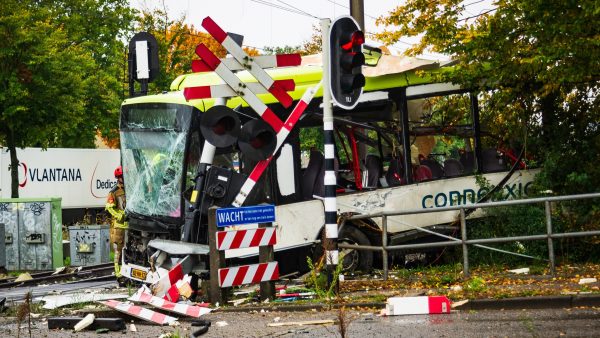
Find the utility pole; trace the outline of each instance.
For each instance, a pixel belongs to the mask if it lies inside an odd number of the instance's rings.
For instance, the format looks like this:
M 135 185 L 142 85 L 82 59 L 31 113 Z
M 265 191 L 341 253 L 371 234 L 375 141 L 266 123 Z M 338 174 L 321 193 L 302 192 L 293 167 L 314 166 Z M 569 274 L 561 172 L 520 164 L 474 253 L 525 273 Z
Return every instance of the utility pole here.
M 360 28 L 363 32 L 367 32 L 365 31 L 364 20 L 364 0 L 350 0 L 350 14 L 357 22 Z

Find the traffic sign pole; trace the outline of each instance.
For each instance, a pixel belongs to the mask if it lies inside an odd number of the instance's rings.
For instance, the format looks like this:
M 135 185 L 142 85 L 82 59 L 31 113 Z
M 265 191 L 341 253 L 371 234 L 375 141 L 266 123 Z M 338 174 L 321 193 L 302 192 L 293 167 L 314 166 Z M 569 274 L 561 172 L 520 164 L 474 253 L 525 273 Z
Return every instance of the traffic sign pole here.
M 324 187 L 325 238 L 324 242 L 327 268 L 328 285 L 334 282 L 334 278 L 340 278 L 333 275 L 337 265 L 339 256 L 337 239 L 338 239 L 336 190 L 337 183 L 334 168 L 334 159 L 335 155 L 334 144 L 333 116 L 330 84 L 330 59 L 329 55 L 330 51 L 329 37 L 330 19 L 322 19 L 321 21 L 323 60 L 323 81 L 325 85 L 323 87 L 323 116 L 325 164 Z

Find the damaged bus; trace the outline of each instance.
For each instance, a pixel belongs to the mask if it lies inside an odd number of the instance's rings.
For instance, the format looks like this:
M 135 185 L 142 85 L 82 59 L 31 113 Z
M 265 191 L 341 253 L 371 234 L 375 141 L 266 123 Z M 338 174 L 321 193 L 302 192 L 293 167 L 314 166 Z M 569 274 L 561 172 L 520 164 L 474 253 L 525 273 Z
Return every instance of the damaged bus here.
M 475 203 L 489 194 L 488 188 L 477 186 L 476 175 L 482 176 L 507 199 L 521 198 L 527 195 L 536 171 L 525 167 L 521 150 L 503 146 L 480 125 L 478 95 L 453 84 L 432 82 L 426 74 L 444 68 L 444 64 L 404 57 L 384 56 L 376 67 L 365 68 L 366 86 L 357 106 L 353 110 L 334 109 L 334 117 L 338 215 L 347 215 L 449 206 Z M 203 114 L 216 103 L 214 99 L 185 100 L 183 88 L 223 83 L 214 72 L 181 75 L 172 83 L 170 92 L 127 99 L 122 105 L 120 122 L 121 154 L 127 196 L 128 234 L 122 257 L 122 275 L 138 281 L 154 282 L 158 271 L 167 270 L 185 255 L 194 254 L 194 271 L 200 275 L 208 271 L 207 228 L 207 206 L 229 206 L 239 190 L 240 185 L 258 162 L 235 146 L 217 149 L 201 194 L 203 208 L 195 218 L 190 195 L 199 174 L 204 138 L 201 130 Z M 306 270 L 306 258 L 319 252 L 324 219 L 323 193 L 324 161 L 322 143 L 322 94 L 319 90 L 245 201 L 245 205 L 272 204 L 276 206 L 276 233 L 275 258 L 282 274 Z M 426 227 L 438 232 L 452 233 L 458 212 L 449 212 L 388 217 L 389 245 L 423 239 L 416 228 Z M 296 100 L 321 81 L 321 65 L 305 65 L 268 70 L 273 80 L 294 78 L 296 88 L 288 93 Z M 346 224 L 339 235 L 339 241 L 364 245 L 380 245 L 382 228 L 379 219 Z M 370 270 L 377 258 L 372 251 L 346 251 L 342 263 L 346 270 Z M 234 109 L 243 124 L 259 118 L 240 97 L 228 99 L 227 106 Z M 270 94 L 257 95 L 283 121 L 289 113 Z M 228 250 L 227 259 L 243 260 L 258 256 L 258 248 Z M 215 179 L 210 179 L 217 176 L 231 177 L 230 183 L 215 194 Z M 255 81 L 246 71 L 236 73 L 242 81 Z M 186 223 L 193 228 L 193 236 L 184 236 Z M 168 259 L 153 260 L 162 252 L 168 252 Z

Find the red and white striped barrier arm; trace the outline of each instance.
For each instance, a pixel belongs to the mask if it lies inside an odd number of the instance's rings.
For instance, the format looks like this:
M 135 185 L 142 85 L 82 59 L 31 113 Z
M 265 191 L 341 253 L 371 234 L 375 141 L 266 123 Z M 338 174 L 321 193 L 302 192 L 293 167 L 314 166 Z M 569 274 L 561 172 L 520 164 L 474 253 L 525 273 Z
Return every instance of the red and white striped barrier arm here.
M 220 61 L 204 44 L 199 44 L 196 48 L 196 53 L 203 61 L 205 63 L 217 73 L 225 83 L 229 85 L 242 99 L 247 102 L 249 106 L 255 110 L 259 116 L 273 128 L 276 133 L 282 128 L 283 123 L 280 118 L 257 97 L 246 85 L 247 84 L 241 82 L 237 76 Z M 192 94 L 194 90 L 193 87 L 184 88 L 184 96 L 188 100 L 188 95 Z
M 222 231 L 217 231 L 217 249 L 222 251 L 223 250 L 245 248 L 261 246 L 274 245 L 276 244 L 276 234 L 274 226 L 267 228 L 262 228 L 242 230 Z
M 102 304 L 120 312 L 133 316 L 140 319 L 155 323 L 156 324 L 163 325 L 170 324 L 178 320 L 174 317 L 173 317 L 148 309 L 129 303 L 121 302 L 114 300 L 108 300 L 106 301 L 101 301 Z
M 184 93 L 186 100 L 227 97 L 233 97 L 239 95 L 228 84 L 221 84 L 219 85 L 188 87 L 184 89 Z M 268 93 L 263 86 L 256 82 L 249 82 L 244 84 L 255 94 L 264 94 Z M 288 91 L 292 91 L 295 90 L 295 84 L 293 80 L 276 80 L 282 88 Z
M 146 303 L 160 309 L 171 312 L 177 313 L 183 315 L 197 318 L 203 315 L 211 312 L 211 309 L 206 308 L 197 306 L 189 305 L 181 303 L 175 303 L 152 295 L 144 291 L 144 288 L 140 288 L 134 295 L 129 298 L 130 301 Z
M 293 99 L 286 91 L 279 87 L 269 75 L 250 57 L 246 53 L 230 36 L 209 17 L 205 17 L 202 22 L 202 26 L 241 64 L 274 96 L 283 106 L 287 108 L 293 103 Z
M 240 285 L 257 283 L 267 281 L 275 280 L 279 279 L 278 262 L 267 262 L 269 263 L 264 263 L 219 269 L 218 273 L 219 277 L 219 287 L 228 287 Z
M 415 297 L 394 297 L 388 298 L 386 305 L 386 315 L 400 315 L 423 314 L 435 314 L 450 313 L 451 309 L 451 304 L 449 300 L 446 296 L 419 296 Z
M 276 136 L 277 140 L 277 144 L 273 153 L 275 154 L 283 144 L 285 140 L 309 104 L 322 84 L 320 83 L 315 86 L 308 88 L 296 105 L 294 109 L 283 124 L 283 126 Z M 268 166 L 273 157 L 272 155 L 266 159 L 258 162 L 241 188 L 232 205 L 238 207 L 242 206 L 245 200 L 261 176 Z
M 164 296 L 171 287 L 173 285 L 184 277 L 184 275 L 190 272 L 192 267 L 192 262 L 188 255 L 179 262 L 170 270 L 155 283 L 151 286 L 153 294 L 160 297 Z
M 300 54 L 278 54 L 276 55 L 270 55 L 254 56 L 250 57 L 258 66 L 264 69 L 269 68 L 297 66 L 301 65 L 301 58 Z M 247 68 L 234 58 L 222 58 L 221 60 L 227 68 L 233 71 L 245 70 Z M 214 71 L 210 67 L 201 60 L 192 60 L 192 72 L 209 72 Z

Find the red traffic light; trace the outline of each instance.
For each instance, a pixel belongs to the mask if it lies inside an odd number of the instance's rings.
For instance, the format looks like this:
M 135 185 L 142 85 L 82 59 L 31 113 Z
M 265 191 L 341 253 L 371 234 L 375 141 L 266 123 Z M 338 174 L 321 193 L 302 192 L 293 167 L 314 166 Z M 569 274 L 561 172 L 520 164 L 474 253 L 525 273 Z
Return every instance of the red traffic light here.
M 339 107 L 346 109 L 353 109 L 357 104 L 362 93 L 365 82 L 365 78 L 362 72 L 362 67 L 365 63 L 365 58 L 362 52 L 362 46 L 365 41 L 365 37 L 359 26 L 353 18 L 349 16 L 343 16 L 338 18 L 332 23 L 329 33 L 329 85 L 334 103 Z
M 361 46 L 365 41 L 364 33 L 362 31 L 358 30 L 351 33 L 351 35 L 346 39 L 347 41 L 340 46 L 343 50 L 350 51 L 353 47 L 357 46 Z

